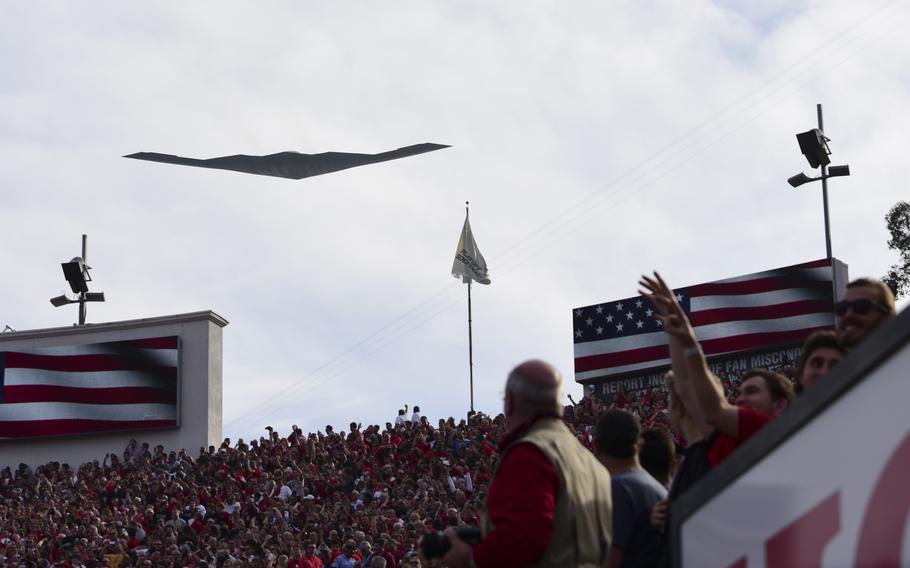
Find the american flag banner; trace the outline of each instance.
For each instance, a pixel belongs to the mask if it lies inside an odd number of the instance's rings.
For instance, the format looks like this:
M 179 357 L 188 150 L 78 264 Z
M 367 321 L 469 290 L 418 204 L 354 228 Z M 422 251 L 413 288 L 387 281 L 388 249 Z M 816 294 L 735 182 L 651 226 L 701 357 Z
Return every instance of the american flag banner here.
M 93 433 L 121 430 L 173 427 L 178 425 L 178 402 L 179 338 L 174 336 L 124 341 L 0 351 L 0 438 L 22 438 Z
M 683 288 L 675 289 L 676 297 L 689 319 L 705 354 L 709 357 L 800 342 L 814 331 L 833 328 L 835 322 L 833 306 L 836 284 L 843 288 L 846 282 L 846 266 L 835 258 L 811 262 Z M 575 377 L 578 382 L 644 372 L 651 369 L 670 366 L 668 341 L 651 303 L 640 296 L 573 309 Z

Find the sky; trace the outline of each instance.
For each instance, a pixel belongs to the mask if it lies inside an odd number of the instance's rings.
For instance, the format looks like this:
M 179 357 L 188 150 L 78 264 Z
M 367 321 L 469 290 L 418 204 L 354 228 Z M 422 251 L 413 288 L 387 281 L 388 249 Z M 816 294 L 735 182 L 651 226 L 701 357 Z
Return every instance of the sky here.
M 405 403 L 433 419 L 464 415 L 469 408 L 467 287 L 449 274 L 468 202 L 476 242 L 488 262 L 492 285 L 472 287 L 475 410 L 497 414 L 508 370 L 529 357 L 550 361 L 563 372 L 573 397 L 583 391 L 573 379 L 572 308 L 633 296 L 641 273 L 657 269 L 677 288 L 825 257 L 821 184 L 791 189 L 786 178 L 809 169 L 793 135 L 816 126 L 816 104 L 822 103 L 833 164 L 850 164 L 851 176 L 830 180 L 829 195 L 833 252 L 854 276 L 882 276 L 898 256 L 888 249 L 884 214 L 908 194 L 907 134 L 910 130 L 910 36 L 899 32 L 910 20 L 910 4 L 898 1 L 541 1 L 259 2 L 0 2 L 0 213 L 5 239 L 0 251 L 0 325 L 22 330 L 72 325 L 75 307 L 53 308 L 47 300 L 67 288 L 58 264 L 79 254 L 84 232 L 95 291 L 105 291 L 107 302 L 89 306 L 90 324 L 213 309 L 231 323 L 224 329 L 223 414 L 225 436 L 259 436 L 267 424 L 285 432 L 294 423 L 306 430 L 390 421 Z M 444 150 L 298 181 L 124 159 L 125 154 L 147 151 L 203 158 L 234 154 L 341 151 L 375 153 L 424 142 L 452 145 Z

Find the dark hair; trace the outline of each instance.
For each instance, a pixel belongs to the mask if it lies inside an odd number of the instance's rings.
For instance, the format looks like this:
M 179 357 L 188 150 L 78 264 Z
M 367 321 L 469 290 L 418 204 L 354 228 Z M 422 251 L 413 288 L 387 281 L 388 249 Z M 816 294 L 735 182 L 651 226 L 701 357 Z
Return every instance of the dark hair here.
M 639 459 L 642 467 L 656 479 L 660 481 L 669 480 L 676 451 L 675 442 L 664 428 L 649 428 L 641 432 L 641 438 L 645 441 L 639 455 Z
M 779 373 L 773 372 L 763 368 L 754 368 L 745 372 L 741 378 L 744 381 L 753 376 L 758 376 L 763 378 L 771 395 L 772 400 L 776 402 L 785 399 L 791 403 L 795 398 L 795 392 L 793 384 L 789 378 Z
M 812 353 L 819 348 L 831 348 L 836 350 L 845 355 L 845 348 L 839 343 L 835 331 L 825 330 L 822 331 L 817 331 L 809 335 L 807 339 L 803 342 L 802 350 L 798 365 L 799 375 L 801 376 L 807 363 Z
M 595 429 L 595 443 L 600 452 L 610 457 L 619 458 L 629 458 L 635 456 L 636 446 L 641 430 L 639 421 L 634 415 L 627 411 L 619 409 L 614 409 L 602 413 L 598 419 Z

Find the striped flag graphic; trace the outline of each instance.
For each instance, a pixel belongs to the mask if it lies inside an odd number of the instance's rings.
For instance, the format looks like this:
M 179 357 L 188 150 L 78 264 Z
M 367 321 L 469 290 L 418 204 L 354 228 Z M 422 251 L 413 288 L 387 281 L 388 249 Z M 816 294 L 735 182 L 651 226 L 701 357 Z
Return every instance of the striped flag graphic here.
M 677 299 L 689 318 L 706 355 L 721 355 L 800 342 L 813 331 L 832 328 L 835 322 L 833 308 L 835 274 L 847 268 L 837 260 L 824 259 L 803 264 L 677 289 Z M 622 375 L 670 365 L 667 338 L 652 306 L 645 298 L 635 297 L 573 309 L 575 368 L 576 381 L 588 381 L 596 378 Z
M 24 438 L 178 426 L 178 336 L 125 341 L 15 350 L 0 352 L 0 438 Z

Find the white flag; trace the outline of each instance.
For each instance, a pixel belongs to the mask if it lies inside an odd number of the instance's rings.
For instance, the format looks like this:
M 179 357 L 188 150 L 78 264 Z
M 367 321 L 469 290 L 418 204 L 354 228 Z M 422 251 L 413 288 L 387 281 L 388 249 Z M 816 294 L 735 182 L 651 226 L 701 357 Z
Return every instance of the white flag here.
M 472 280 L 484 284 L 491 284 L 486 263 L 474 240 L 467 214 L 461 235 L 457 246 L 455 258 L 452 268 L 452 275 L 457 278 L 461 277 L 465 284 Z

